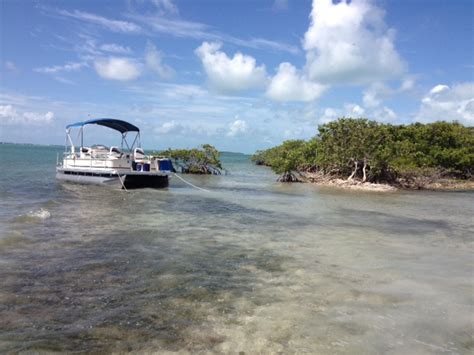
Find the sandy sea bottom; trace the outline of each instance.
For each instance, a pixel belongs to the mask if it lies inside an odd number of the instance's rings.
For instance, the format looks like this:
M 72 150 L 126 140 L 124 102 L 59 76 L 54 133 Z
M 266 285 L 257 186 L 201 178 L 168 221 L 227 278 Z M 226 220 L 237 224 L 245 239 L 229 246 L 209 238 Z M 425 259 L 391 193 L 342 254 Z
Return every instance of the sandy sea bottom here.
M 219 177 L 185 177 L 212 192 L 195 191 L 174 179 L 169 189 L 135 191 L 128 193 L 98 187 L 55 183 L 46 163 L 36 168 L 45 174 L 32 174 L 26 182 L 14 170 L 0 191 L 0 352 L 39 351 L 201 353 L 218 353 L 419 354 L 469 354 L 474 350 L 474 280 L 473 276 L 474 194 L 465 192 L 416 192 L 378 193 L 346 192 L 303 184 L 277 184 L 269 170 L 251 167 L 246 157 L 229 156 L 226 161 L 231 175 Z

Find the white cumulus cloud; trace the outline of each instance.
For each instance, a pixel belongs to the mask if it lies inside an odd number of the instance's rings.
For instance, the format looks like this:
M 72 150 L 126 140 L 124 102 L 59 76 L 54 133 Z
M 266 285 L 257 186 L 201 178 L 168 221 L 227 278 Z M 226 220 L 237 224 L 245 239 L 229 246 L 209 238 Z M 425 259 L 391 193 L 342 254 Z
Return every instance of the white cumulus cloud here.
M 375 91 L 372 87 L 363 92 L 363 102 L 365 107 L 371 108 L 378 107 L 381 103 L 381 101 L 378 96 L 377 91 Z
M 411 77 L 407 77 L 402 80 L 400 87 L 398 91 L 403 92 L 409 91 L 413 89 L 415 86 L 416 82 L 415 78 Z
M 249 128 L 249 127 L 246 121 L 244 120 L 237 119 L 229 125 L 229 131 L 227 132 L 227 136 L 232 137 L 238 136 L 243 134 L 247 132 Z
M 312 101 L 321 96 L 325 89 L 325 86 L 310 81 L 306 78 L 290 63 L 281 63 L 275 76 L 271 80 L 266 92 L 266 96 L 276 101 Z
M 380 107 L 384 99 L 398 93 L 409 90 L 407 89 L 402 89 L 404 85 L 406 87 L 412 84 L 409 83 L 407 84 L 403 81 L 399 89 L 393 89 L 381 82 L 375 82 L 370 85 L 363 93 L 363 103 L 366 108 L 372 108 Z
M 119 57 L 111 57 L 107 58 L 102 58 L 96 59 L 94 63 L 94 67 L 99 76 L 105 79 L 123 81 L 127 81 L 135 79 L 141 74 L 140 65 L 132 59 Z
M 210 83 L 213 88 L 219 91 L 226 92 L 234 92 L 263 86 L 267 78 L 265 65 L 257 66 L 255 58 L 238 52 L 232 58 L 228 57 L 225 53 L 219 50 L 222 44 L 214 42 L 203 42 L 202 45 L 195 50 L 196 55 L 200 58 L 204 69 L 208 77 Z
M 162 78 L 165 79 L 171 79 L 174 75 L 174 70 L 167 64 L 163 63 L 162 58 L 162 53 L 157 50 L 156 46 L 149 42 L 147 46 L 145 57 L 145 61 L 148 67 Z
M 321 117 L 319 117 L 319 123 L 324 124 L 337 119 L 340 115 L 337 109 L 331 108 L 330 107 L 325 109 L 324 109 L 323 113 Z
M 206 137 L 214 137 L 218 131 L 222 133 L 224 126 L 223 128 L 221 123 L 217 125 L 209 122 L 203 122 L 195 121 L 191 122 L 171 120 L 163 123 L 154 129 L 154 132 L 158 134 L 163 136 L 174 137 L 179 136 L 185 139 L 189 144 L 189 140 L 194 140 Z M 173 142 L 175 145 L 176 141 Z
M 167 122 L 165 122 L 161 125 L 159 127 L 155 128 L 156 133 L 163 134 L 174 133 L 178 133 L 183 130 L 184 127 L 180 124 L 178 123 L 174 120 Z
M 457 120 L 464 124 L 471 126 L 474 125 L 474 82 L 464 83 L 456 84 L 451 87 L 447 85 L 441 84 L 435 86 L 426 94 L 422 100 L 419 111 L 415 118 L 419 122 L 432 122 L 438 120 Z
M 384 106 L 384 107 L 374 110 L 371 114 L 371 118 L 372 118 L 378 121 L 391 121 L 395 120 L 398 116 L 397 115 L 393 110 L 388 107 Z
M 21 125 L 26 124 L 33 125 L 50 124 L 54 118 L 54 113 L 50 111 L 44 114 L 35 112 L 25 112 L 21 113 L 16 110 L 16 108 L 11 105 L 0 105 L 0 125 Z
M 342 108 L 334 108 L 330 107 L 326 108 L 322 111 L 322 115 L 319 117 L 318 122 L 322 124 L 330 122 L 342 117 L 359 118 L 363 117 L 365 115 L 366 111 L 364 108 L 357 104 L 353 103 L 345 103 Z
M 429 95 L 436 95 L 441 93 L 450 89 L 449 86 L 441 84 L 435 86 L 430 90 Z
M 394 111 L 388 107 L 384 106 L 380 106 L 368 108 L 361 107 L 361 106 L 355 103 L 345 103 L 342 108 L 331 108 L 331 107 L 324 109 L 324 110 L 319 118 L 319 123 L 326 123 L 337 119 L 342 117 L 353 118 L 366 118 L 382 122 L 393 121 L 398 117 Z
M 13 107 L 12 105 L 0 105 L 0 117 L 5 118 L 11 117 L 17 115 L 16 111 Z
M 343 0 L 334 4 L 332 0 L 313 0 L 313 6 L 311 14 L 311 24 L 304 38 L 304 47 L 307 61 L 306 68 L 311 79 L 319 82 L 337 84 L 359 84 L 366 83 L 376 80 L 384 80 L 399 76 L 405 71 L 405 66 L 394 46 L 394 30 L 387 28 L 384 22 L 384 12 L 370 0 Z
M 388 29 L 384 22 L 384 12 L 374 4 L 372 0 L 342 0 L 336 3 L 331 0 L 314 0 L 311 15 L 311 23 L 305 35 L 303 46 L 306 52 L 306 63 L 303 69 L 299 70 L 289 63 L 281 63 L 276 75 L 272 78 L 267 91 L 267 97 L 280 101 L 312 101 L 319 97 L 329 86 L 338 84 L 347 85 L 373 83 L 378 84 L 364 92 L 364 106 L 373 108 L 382 105 L 379 97 L 380 89 L 384 89 L 382 95 L 388 95 L 387 91 L 380 82 L 388 79 L 400 78 L 405 71 L 405 65 L 396 50 L 394 43 L 394 30 Z M 391 91 L 407 91 L 412 89 L 414 85 L 414 78 L 405 78 L 402 83 L 400 89 Z
M 358 118 L 363 117 L 363 116 L 365 113 L 365 109 L 357 104 L 355 104 L 349 103 L 351 104 L 346 104 L 344 105 L 345 109 L 345 115 L 349 117 Z

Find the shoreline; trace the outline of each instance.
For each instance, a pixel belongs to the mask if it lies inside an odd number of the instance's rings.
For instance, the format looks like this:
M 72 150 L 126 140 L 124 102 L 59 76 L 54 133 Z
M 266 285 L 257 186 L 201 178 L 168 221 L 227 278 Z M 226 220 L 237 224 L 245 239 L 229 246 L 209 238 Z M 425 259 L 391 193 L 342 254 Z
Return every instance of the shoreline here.
M 314 182 L 311 183 L 320 186 L 328 187 L 337 188 L 345 190 L 359 191 L 376 192 L 395 192 L 399 190 L 398 188 L 387 184 L 378 184 L 367 182 L 362 183 L 357 181 L 347 181 L 340 179 L 336 179 L 326 182 Z
M 346 190 L 358 191 L 379 192 L 394 192 L 399 190 L 397 187 L 386 184 L 380 184 L 367 182 L 363 182 L 356 180 L 346 180 L 338 178 L 332 178 L 323 177 L 319 174 L 304 173 L 302 175 L 309 183 L 321 186 L 341 189 Z
M 410 186 L 394 185 L 379 183 L 364 182 L 357 180 L 351 180 L 336 178 L 325 177 L 318 173 L 299 172 L 299 174 L 304 180 L 306 182 L 320 186 L 337 188 L 345 190 L 377 192 L 390 192 L 415 190 L 438 191 L 474 191 L 474 181 L 468 180 L 440 179 L 439 181 L 427 183 L 422 186 Z
M 424 188 L 425 190 L 442 191 L 474 191 L 474 181 L 470 180 L 463 180 L 459 181 L 455 180 L 441 180 L 441 181 L 429 183 Z

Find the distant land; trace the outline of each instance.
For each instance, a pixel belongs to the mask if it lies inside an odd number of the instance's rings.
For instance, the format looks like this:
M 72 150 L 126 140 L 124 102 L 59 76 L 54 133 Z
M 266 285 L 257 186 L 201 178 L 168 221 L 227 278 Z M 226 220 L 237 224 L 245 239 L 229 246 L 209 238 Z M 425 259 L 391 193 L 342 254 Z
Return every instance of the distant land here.
M 54 144 L 42 144 L 24 143 L 10 142 L 6 142 L 0 141 L 0 145 L 9 145 L 30 146 L 51 147 L 57 147 L 61 148 L 65 146 L 62 145 Z M 220 152 L 221 154 L 232 155 L 242 155 L 251 156 L 251 154 L 243 153 L 239 152 L 221 151 Z M 164 151 L 165 149 L 148 148 L 144 148 L 145 151 L 159 151 L 163 150 Z

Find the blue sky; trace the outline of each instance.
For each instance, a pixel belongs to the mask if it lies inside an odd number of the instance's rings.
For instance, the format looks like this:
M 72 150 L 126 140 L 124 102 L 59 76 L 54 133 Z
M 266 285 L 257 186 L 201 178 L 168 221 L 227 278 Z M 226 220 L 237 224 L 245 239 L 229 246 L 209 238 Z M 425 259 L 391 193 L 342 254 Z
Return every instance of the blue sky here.
M 317 125 L 341 117 L 365 117 L 391 123 L 431 122 L 438 120 L 457 120 L 467 125 L 474 126 L 474 2 L 467 0 L 446 1 L 434 0 L 354 0 L 350 1 L 312 0 L 194 1 L 186 0 L 63 1 L 23 1 L 1 0 L 1 16 L 0 141 L 25 143 L 62 144 L 65 124 L 96 117 L 112 117 L 130 121 L 142 128 L 142 143 L 145 148 L 192 147 L 209 142 L 221 150 L 247 152 L 276 145 L 287 139 L 308 138 L 316 133 Z M 113 143 L 119 136 L 92 126 L 87 133 L 89 142 Z

